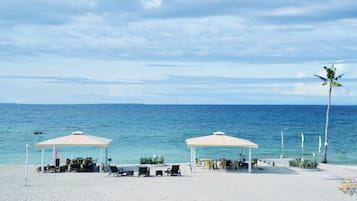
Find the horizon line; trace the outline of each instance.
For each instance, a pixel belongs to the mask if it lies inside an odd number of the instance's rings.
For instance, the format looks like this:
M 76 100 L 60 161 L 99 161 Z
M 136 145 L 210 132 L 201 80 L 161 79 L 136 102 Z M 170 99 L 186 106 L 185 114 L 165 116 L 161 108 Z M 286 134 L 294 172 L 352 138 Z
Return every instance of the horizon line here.
M 1 103 L 0 101 L 0 105 L 52 105 L 167 105 L 188 106 L 195 106 L 193 105 L 202 106 L 253 106 L 327 106 L 327 104 L 292 104 L 288 103 L 284 104 L 285 103 L 277 104 L 271 104 L 273 103 L 267 104 L 254 104 L 242 103 L 236 104 L 214 103 Z M 357 104 L 353 105 L 354 104 L 331 104 L 331 106 L 357 106 Z

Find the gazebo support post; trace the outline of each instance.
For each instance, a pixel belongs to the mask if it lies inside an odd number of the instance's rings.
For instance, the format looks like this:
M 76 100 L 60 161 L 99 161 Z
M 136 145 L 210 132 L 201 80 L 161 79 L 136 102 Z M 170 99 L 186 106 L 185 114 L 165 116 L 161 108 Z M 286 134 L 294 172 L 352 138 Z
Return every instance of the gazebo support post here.
M 102 168 L 103 158 L 103 149 L 101 146 L 100 150 L 99 165 L 99 172 L 103 172 Z
M 191 147 L 191 161 L 190 159 L 191 167 L 191 172 L 195 172 L 196 164 L 196 160 L 195 162 L 196 158 L 196 154 L 195 147 Z
M 106 147 L 105 150 L 105 173 L 108 169 L 108 147 Z
M 56 148 L 57 147 L 53 146 L 53 164 L 56 165 Z
M 44 173 L 44 147 L 42 147 L 41 154 L 41 173 Z
M 248 161 L 248 172 L 251 173 L 251 148 L 249 148 L 249 154 L 248 158 L 249 156 Z

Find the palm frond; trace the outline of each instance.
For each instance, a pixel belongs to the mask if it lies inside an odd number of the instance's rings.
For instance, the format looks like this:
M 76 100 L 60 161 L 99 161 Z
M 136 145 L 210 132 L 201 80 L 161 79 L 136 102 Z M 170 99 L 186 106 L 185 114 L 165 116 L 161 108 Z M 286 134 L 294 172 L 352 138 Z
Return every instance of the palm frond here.
M 327 82 L 328 79 L 322 76 L 315 74 L 314 76 L 320 79 L 324 82 Z
M 335 78 L 336 81 L 341 78 L 343 78 L 341 77 L 345 75 L 343 74 L 345 73 L 341 74 L 336 77 Z
M 332 85 L 335 87 L 339 87 L 343 85 L 339 83 L 334 81 L 333 83 L 332 81 Z

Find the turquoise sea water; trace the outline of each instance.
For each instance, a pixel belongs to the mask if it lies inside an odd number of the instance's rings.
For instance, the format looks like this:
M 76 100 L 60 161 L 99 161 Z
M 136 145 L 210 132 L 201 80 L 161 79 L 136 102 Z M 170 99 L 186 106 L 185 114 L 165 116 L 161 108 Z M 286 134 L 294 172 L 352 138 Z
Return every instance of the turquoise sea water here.
M 87 134 L 109 138 L 113 140 L 108 153 L 115 164 L 139 163 L 140 157 L 157 155 L 165 157 L 165 162 L 189 162 L 190 151 L 185 144 L 185 139 L 210 134 L 216 131 L 222 131 L 229 135 L 248 139 L 258 144 L 259 148 L 253 151 L 253 158 L 278 158 L 281 153 L 281 132 L 284 128 L 285 138 L 285 157 L 301 157 L 301 135 L 302 131 L 305 137 L 304 150 L 304 157 L 312 159 L 312 152 L 318 153 L 318 136 L 321 135 L 323 144 L 326 106 L 290 105 L 155 105 L 121 104 L 67 105 L 34 105 L 0 104 L 0 164 L 22 164 L 25 160 L 25 144 L 30 144 L 30 163 L 39 164 L 41 160 L 41 149 L 34 147 L 37 142 L 69 134 L 75 131 L 81 131 Z M 330 119 L 328 159 L 330 163 L 339 164 L 357 164 L 357 106 L 332 106 Z M 223 158 L 238 159 L 241 152 L 241 148 L 198 148 L 196 157 L 203 158 Z M 90 156 L 99 159 L 100 149 L 93 147 L 85 148 L 73 147 L 58 147 L 57 150 L 61 159 Z M 46 152 L 46 164 L 51 163 L 52 149 L 48 148 Z M 42 131 L 43 135 L 34 135 L 33 131 Z

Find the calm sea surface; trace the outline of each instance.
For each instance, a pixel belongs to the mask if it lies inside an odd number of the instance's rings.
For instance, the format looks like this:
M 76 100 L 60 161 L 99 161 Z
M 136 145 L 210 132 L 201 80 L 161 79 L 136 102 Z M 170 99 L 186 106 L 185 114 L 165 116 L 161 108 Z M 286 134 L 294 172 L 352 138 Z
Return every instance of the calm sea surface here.
M 253 158 L 278 158 L 281 153 L 281 131 L 284 130 L 285 136 L 285 157 L 301 157 L 301 135 L 302 131 L 305 137 L 304 150 L 304 157 L 311 158 L 313 151 L 318 157 L 318 138 L 319 134 L 324 142 L 324 130 L 326 106 L 268 105 L 142 105 L 131 104 L 63 105 L 32 105 L 0 104 L 0 164 L 23 164 L 25 160 L 25 144 L 30 144 L 30 164 L 40 164 L 41 158 L 41 150 L 35 147 L 36 143 L 52 138 L 66 135 L 76 131 L 81 131 L 87 134 L 109 138 L 114 140 L 109 147 L 108 154 L 116 164 L 138 163 L 141 156 L 149 157 L 154 155 L 163 156 L 166 162 L 189 162 L 190 151 L 185 143 L 185 139 L 211 134 L 216 131 L 222 131 L 229 135 L 247 139 L 259 144 L 259 149 L 253 149 Z M 330 116 L 328 159 L 330 163 L 339 164 L 357 164 L 357 106 L 332 106 Z M 238 159 L 242 150 L 238 148 L 198 148 L 197 153 L 197 158 L 217 158 Z M 57 151 L 61 159 L 90 156 L 99 160 L 100 148 L 58 147 Z M 46 152 L 46 164 L 51 163 L 52 149 L 48 148 Z M 34 135 L 33 131 L 42 131 L 43 135 Z

